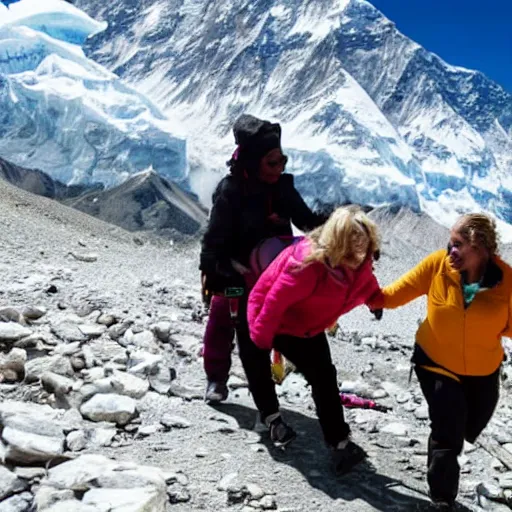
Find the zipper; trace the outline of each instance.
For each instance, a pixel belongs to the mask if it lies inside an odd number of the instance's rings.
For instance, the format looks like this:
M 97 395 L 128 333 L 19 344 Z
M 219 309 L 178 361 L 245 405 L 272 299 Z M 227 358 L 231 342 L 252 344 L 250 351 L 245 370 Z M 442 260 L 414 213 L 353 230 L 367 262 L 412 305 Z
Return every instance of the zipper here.
M 464 371 L 467 375 L 466 351 L 466 322 L 467 310 L 470 305 L 466 306 L 463 287 L 462 277 L 460 277 L 459 288 L 461 295 L 461 299 L 463 311 L 463 342 L 462 347 L 463 355 Z
M 464 312 L 464 320 L 463 339 L 463 354 L 464 366 L 465 374 L 467 374 L 466 354 L 466 319 L 467 311 L 465 307 Z

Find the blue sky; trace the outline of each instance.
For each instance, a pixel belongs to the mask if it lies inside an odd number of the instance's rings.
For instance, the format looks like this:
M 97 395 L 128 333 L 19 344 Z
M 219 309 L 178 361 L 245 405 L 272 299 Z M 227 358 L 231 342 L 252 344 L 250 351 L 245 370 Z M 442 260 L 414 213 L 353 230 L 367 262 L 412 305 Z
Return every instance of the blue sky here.
M 451 64 L 479 70 L 512 92 L 512 0 L 368 0 L 395 23 L 400 31 L 429 50 L 437 54 Z

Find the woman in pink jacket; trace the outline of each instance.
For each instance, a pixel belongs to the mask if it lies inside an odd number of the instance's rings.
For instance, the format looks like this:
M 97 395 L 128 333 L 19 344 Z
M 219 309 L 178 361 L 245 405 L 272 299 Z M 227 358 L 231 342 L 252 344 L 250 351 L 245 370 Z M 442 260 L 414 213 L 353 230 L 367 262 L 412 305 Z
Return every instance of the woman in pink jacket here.
M 369 303 L 380 295 L 381 291 L 372 269 L 373 258 L 378 252 L 378 239 L 375 224 L 357 207 L 343 207 L 337 209 L 325 224 L 297 243 L 287 248 L 274 260 L 260 277 L 249 297 L 248 316 L 251 339 L 261 350 L 268 351 L 274 348 L 290 360 L 305 377 L 311 386 L 319 420 L 326 442 L 333 450 L 336 473 L 345 473 L 365 457 L 365 452 L 349 440 L 350 428 L 345 420 L 337 383 L 336 370 L 332 362 L 329 346 L 324 330 L 333 324 L 342 315 L 360 305 Z M 256 404 L 265 423 L 274 421 L 280 414 L 275 388 L 262 383 L 258 390 L 251 389 Z

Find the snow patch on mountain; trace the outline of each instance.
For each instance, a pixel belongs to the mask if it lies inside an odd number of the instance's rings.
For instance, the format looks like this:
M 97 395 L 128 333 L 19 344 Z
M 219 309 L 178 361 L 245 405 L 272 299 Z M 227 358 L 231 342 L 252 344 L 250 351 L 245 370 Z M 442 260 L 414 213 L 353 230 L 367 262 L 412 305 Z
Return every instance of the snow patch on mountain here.
M 374 205 L 406 200 L 415 208 L 419 205 L 436 215 L 453 205 L 450 215 L 443 215 L 444 223 L 461 209 L 491 211 L 504 221 L 512 222 L 510 178 L 512 174 L 512 96 L 479 72 L 450 65 L 401 34 L 395 25 L 365 0 L 345 0 L 335 3 L 325 0 L 281 0 L 189 2 L 150 0 L 127 11 L 118 0 L 105 7 L 100 0 L 77 0 L 81 7 L 113 23 L 105 32 L 91 40 L 88 47 L 93 56 L 155 100 L 167 112 L 180 120 L 181 133 L 189 143 L 190 154 L 204 174 L 191 178 L 203 200 L 208 201 L 208 188 L 202 181 L 215 182 L 209 173 L 225 169 L 224 164 L 233 148 L 230 128 L 235 117 L 245 110 L 283 123 L 285 149 L 292 157 L 290 164 L 305 195 L 317 198 L 365 197 Z
M 107 23 L 95 21 L 79 9 L 63 1 L 49 0 L 42 3 L 35 0 L 22 0 L 7 7 L 0 5 L 0 155 L 20 165 L 39 168 L 65 184 L 82 184 L 101 183 L 107 187 L 120 184 L 130 176 L 150 168 L 188 189 L 188 170 L 185 141 L 173 135 L 173 123 L 165 116 L 145 97 L 126 85 L 114 74 L 86 57 L 80 45 L 92 34 L 105 29 Z

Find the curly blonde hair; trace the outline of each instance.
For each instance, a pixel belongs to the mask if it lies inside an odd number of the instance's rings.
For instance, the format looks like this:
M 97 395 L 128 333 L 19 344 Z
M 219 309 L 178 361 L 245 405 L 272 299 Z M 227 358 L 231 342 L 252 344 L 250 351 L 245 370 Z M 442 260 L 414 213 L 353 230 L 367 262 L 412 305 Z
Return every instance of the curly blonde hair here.
M 305 265 L 318 261 L 334 267 L 353 262 L 362 251 L 366 250 L 365 258 L 369 254 L 378 254 L 380 245 L 376 224 L 370 220 L 359 206 L 353 205 L 338 208 L 331 215 L 324 225 L 317 228 L 308 235 L 308 239 L 312 242 L 312 252 L 304 261 Z
M 497 229 L 496 221 L 488 215 L 480 213 L 472 213 L 463 215 L 458 219 L 454 227 L 458 233 L 474 247 L 482 247 L 488 251 L 491 256 L 497 255 L 499 250 L 499 236 Z

